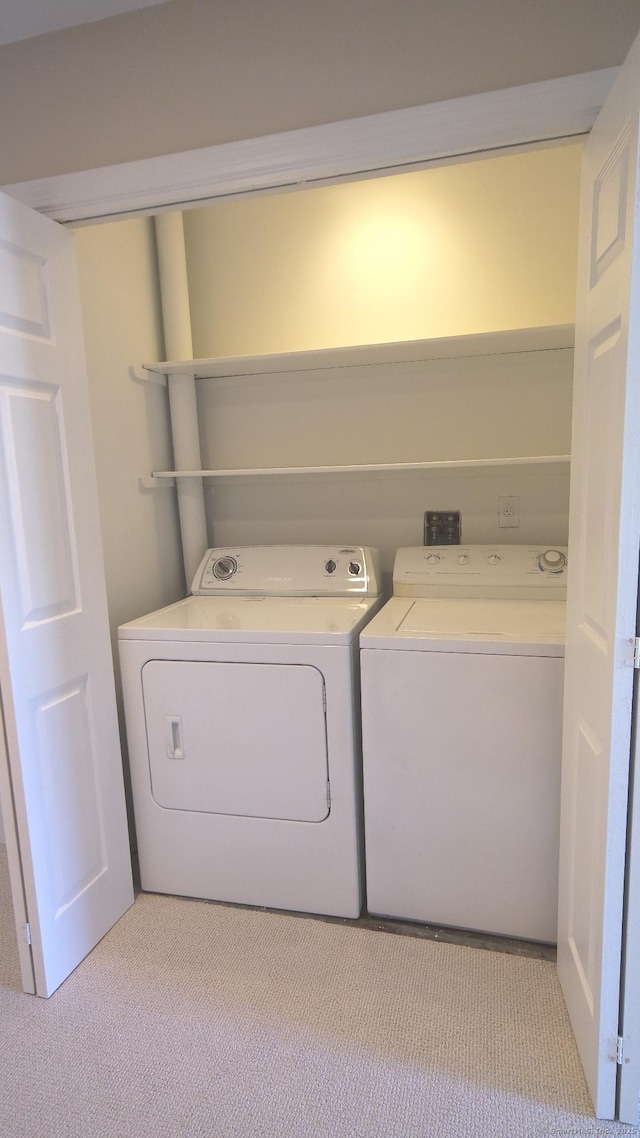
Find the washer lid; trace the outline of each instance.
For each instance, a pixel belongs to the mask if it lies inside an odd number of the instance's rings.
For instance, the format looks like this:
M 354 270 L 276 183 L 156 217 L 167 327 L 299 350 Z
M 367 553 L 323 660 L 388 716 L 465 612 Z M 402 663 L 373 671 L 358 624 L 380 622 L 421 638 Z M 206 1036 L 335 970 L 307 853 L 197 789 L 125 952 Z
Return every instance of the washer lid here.
M 479 599 L 425 599 L 415 600 L 393 597 L 369 624 L 361 636 L 361 646 L 399 650 L 474 652 L 564 656 L 565 621 L 565 603 L 561 601 L 531 601 Z
M 215 597 L 191 596 L 183 600 L 121 626 L 118 631 L 119 639 L 194 642 L 219 642 L 223 641 L 277 643 L 350 643 L 380 604 L 379 599 L 284 597 Z

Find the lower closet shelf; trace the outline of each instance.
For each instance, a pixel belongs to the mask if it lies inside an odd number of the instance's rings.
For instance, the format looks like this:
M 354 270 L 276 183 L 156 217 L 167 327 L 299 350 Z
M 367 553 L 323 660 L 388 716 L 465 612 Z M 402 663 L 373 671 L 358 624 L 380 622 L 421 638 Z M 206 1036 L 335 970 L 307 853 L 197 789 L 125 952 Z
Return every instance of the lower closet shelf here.
M 156 471 L 152 474 L 153 479 L 259 477 L 274 475 L 282 475 L 333 474 L 406 471 L 411 472 L 446 469 L 483 468 L 506 466 L 532 465 L 569 464 L 571 455 L 547 455 L 541 456 L 507 457 L 500 458 L 444 460 L 417 462 L 383 463 L 289 467 L 241 468 L 165 471 Z

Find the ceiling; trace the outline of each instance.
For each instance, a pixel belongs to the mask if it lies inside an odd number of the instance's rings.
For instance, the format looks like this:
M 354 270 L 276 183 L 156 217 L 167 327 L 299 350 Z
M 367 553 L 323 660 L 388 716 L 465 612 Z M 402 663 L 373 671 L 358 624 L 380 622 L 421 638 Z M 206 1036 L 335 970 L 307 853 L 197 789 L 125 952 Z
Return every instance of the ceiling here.
M 0 45 L 14 42 L 69 27 L 100 20 L 134 10 L 166 2 L 166 0 L 2 0 L 0 7 Z

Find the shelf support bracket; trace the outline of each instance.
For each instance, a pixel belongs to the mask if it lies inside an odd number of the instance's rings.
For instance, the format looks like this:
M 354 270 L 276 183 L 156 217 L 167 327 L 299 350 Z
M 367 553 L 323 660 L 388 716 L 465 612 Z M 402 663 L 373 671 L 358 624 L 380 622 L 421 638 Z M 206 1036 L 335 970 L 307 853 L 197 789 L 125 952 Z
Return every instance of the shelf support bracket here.
M 133 382 L 142 383 L 152 383 L 164 387 L 168 387 L 168 380 L 166 375 L 159 374 L 145 368 L 143 364 L 138 364 L 129 366 L 129 377 Z
M 158 489 L 169 488 L 175 488 L 176 484 L 175 478 L 157 478 L 152 475 L 147 477 L 140 477 L 137 479 L 138 489 L 141 493 Z

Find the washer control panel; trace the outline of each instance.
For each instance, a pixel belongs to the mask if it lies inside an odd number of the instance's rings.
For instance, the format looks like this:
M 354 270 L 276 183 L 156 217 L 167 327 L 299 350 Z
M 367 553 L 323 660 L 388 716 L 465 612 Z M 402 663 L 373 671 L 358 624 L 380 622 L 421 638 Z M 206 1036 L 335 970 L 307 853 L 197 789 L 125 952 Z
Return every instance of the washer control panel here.
M 568 567 L 566 546 L 469 545 L 448 546 L 399 548 L 396 555 L 393 578 L 395 595 L 437 597 L 520 597 L 528 599 L 565 599 Z
M 192 594 L 200 595 L 228 593 L 269 596 L 378 596 L 381 590 L 378 551 L 365 547 L 279 545 L 214 548 L 207 551 L 196 573 L 191 590 Z

